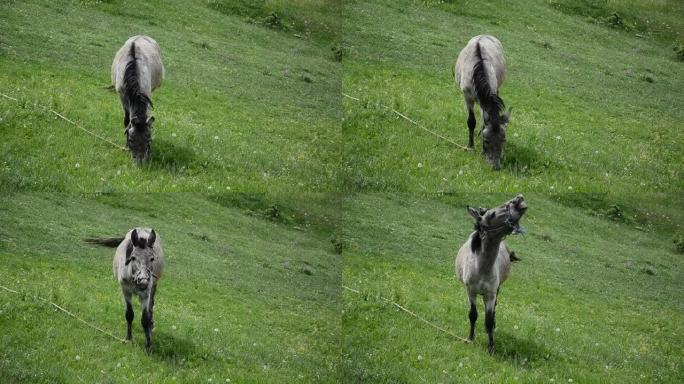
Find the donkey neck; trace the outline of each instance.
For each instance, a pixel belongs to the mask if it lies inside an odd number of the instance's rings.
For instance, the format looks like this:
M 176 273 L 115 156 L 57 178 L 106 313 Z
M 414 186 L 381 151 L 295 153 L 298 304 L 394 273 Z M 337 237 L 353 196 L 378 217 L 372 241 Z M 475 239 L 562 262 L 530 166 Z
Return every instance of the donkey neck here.
M 476 235 L 481 237 L 481 245 L 478 254 L 478 264 L 479 270 L 483 273 L 489 273 L 497 258 L 500 245 L 503 240 L 503 236 L 487 234 L 483 235 L 479 233 Z
M 151 108 L 151 101 L 148 97 L 143 94 L 138 94 L 128 98 L 128 103 L 129 115 L 132 117 L 136 117 L 143 120 L 143 121 L 147 119 Z

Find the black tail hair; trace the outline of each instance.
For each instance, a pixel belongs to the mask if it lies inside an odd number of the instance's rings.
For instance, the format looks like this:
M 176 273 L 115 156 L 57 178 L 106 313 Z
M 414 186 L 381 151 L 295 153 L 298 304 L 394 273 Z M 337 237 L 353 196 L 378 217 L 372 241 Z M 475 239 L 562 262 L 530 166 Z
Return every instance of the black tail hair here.
M 117 238 L 87 238 L 83 239 L 84 242 L 92 244 L 115 248 L 116 247 L 126 238 L 124 237 L 119 237 Z
M 512 262 L 516 262 L 522 260 L 516 256 L 515 253 L 516 252 L 511 251 L 509 254 L 511 263 Z
M 153 107 L 151 99 L 140 90 L 139 77 L 135 52 L 135 43 L 133 41 L 129 51 L 130 58 L 125 68 L 123 83 L 124 95 L 132 111 L 132 116 L 144 116 L 146 112 L 147 103 L 152 107 Z
M 487 112 L 491 119 L 494 119 L 495 124 L 492 124 L 495 128 L 499 126 L 498 122 L 500 113 L 505 107 L 503 100 L 499 97 L 497 93 L 492 92 L 488 79 L 487 73 L 484 67 L 484 60 L 481 53 L 481 49 L 478 42 L 476 45 L 476 51 L 477 61 L 474 66 L 473 75 L 473 80 L 475 88 L 475 92 L 480 104 L 481 108 Z

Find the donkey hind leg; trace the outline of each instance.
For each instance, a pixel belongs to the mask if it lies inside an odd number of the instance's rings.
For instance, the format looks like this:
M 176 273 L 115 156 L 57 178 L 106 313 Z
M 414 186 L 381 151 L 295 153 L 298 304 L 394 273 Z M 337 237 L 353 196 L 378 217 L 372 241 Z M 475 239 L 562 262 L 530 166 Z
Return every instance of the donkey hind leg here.
M 496 294 L 492 294 L 488 295 L 484 298 L 485 304 L 485 326 L 488 336 L 488 350 L 490 354 L 493 354 L 495 350 L 494 339 L 494 335 L 493 335 L 496 323 L 495 320 Z
M 469 129 L 469 138 L 468 147 L 473 149 L 474 145 L 474 132 L 476 125 L 476 121 L 473 109 L 474 107 L 474 100 L 466 95 L 465 98 L 466 109 L 468 113 L 467 125 Z
M 473 342 L 475 335 L 475 324 L 478 316 L 476 306 L 476 295 L 473 293 L 469 293 L 469 297 L 470 309 L 469 313 L 470 327 L 469 335 L 468 339 Z
M 125 318 L 127 322 L 127 333 L 126 340 L 130 341 L 132 338 L 132 323 L 134 318 L 134 314 L 131 301 L 131 293 L 124 293 L 124 299 L 126 307 Z
M 141 324 L 144 330 L 146 342 L 145 346 L 147 353 L 152 353 L 152 342 L 151 337 L 153 320 L 152 319 L 152 314 L 150 305 L 151 301 L 151 297 L 141 297 L 142 316 L 141 320 Z

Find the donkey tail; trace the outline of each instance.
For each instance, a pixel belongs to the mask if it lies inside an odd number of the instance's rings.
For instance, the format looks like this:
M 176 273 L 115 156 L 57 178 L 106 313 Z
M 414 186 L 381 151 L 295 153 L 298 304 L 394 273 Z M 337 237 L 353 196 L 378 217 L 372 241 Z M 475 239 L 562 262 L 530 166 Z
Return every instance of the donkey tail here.
M 124 237 L 119 237 L 115 238 L 84 238 L 83 241 L 90 244 L 100 245 L 113 248 L 118 247 L 118 245 L 126 238 Z
M 521 259 L 517 257 L 513 251 L 510 251 L 509 255 L 511 263 L 512 262 L 516 262 L 521 260 Z

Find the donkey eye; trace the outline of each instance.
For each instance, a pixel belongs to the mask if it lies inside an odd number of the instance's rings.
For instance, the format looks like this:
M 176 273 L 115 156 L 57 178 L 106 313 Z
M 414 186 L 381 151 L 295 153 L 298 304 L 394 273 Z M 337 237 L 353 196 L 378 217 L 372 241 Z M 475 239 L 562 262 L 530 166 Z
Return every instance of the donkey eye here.
M 153 260 L 154 262 L 154 257 L 150 258 L 151 263 Z

